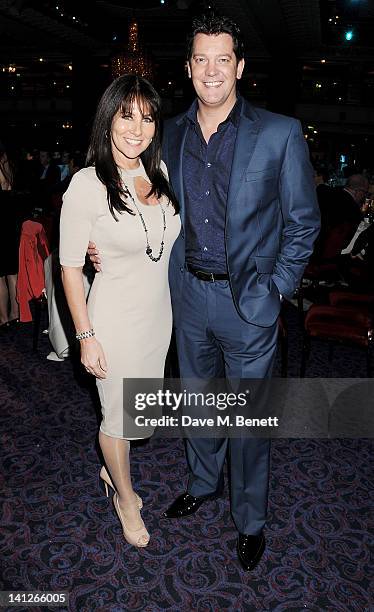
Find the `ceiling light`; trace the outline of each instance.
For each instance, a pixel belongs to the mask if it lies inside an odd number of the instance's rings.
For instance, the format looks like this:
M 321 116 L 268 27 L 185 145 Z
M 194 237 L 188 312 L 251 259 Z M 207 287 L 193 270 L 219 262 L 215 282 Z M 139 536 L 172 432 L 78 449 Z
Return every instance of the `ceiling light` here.
M 139 39 L 138 24 L 135 18 L 130 23 L 129 27 L 127 48 L 123 50 L 119 50 L 111 59 L 113 77 L 116 78 L 125 73 L 138 74 L 149 79 L 152 79 L 153 67 L 152 62 L 145 49 L 140 44 Z

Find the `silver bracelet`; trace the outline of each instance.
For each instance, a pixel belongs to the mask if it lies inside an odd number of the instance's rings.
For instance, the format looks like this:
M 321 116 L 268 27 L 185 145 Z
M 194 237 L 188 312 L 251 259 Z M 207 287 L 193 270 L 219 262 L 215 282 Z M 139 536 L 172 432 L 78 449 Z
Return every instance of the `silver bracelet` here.
M 87 331 L 83 331 L 76 334 L 76 339 L 79 340 L 85 339 L 87 338 L 94 337 L 95 335 L 95 333 L 93 329 L 91 329 Z

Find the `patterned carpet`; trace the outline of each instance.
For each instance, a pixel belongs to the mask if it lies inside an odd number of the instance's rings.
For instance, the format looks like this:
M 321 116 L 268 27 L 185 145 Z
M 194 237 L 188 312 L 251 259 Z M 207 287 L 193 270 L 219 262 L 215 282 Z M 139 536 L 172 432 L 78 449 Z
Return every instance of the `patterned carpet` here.
M 97 443 L 97 417 L 89 384 L 69 362 L 57 363 L 44 359 L 50 349 L 46 337 L 41 338 L 38 354 L 31 353 L 31 324 L 1 334 L 0 367 L 1 435 L 2 457 L 1 484 L 2 526 L 0 540 L 2 566 L 0 584 L 1 590 L 66 591 L 70 594 L 69 610 L 83 612 L 103 611 L 186 612 L 256 611 L 367 612 L 374 610 L 373 583 L 373 443 L 369 440 L 275 440 L 272 445 L 272 463 L 268 521 L 266 530 L 267 546 L 263 559 L 254 572 L 247 574 L 240 569 L 236 559 L 234 530 L 227 497 L 205 504 L 196 515 L 178 522 L 159 518 L 162 511 L 183 487 L 186 475 L 183 444 L 180 440 L 156 439 L 136 445 L 132 453 L 134 483 L 144 502 L 143 518 L 151 534 L 151 545 L 140 551 L 124 543 L 116 516 L 98 481 L 100 461 Z M 359 351 L 338 349 L 333 368 L 334 376 L 359 376 L 365 373 L 365 356 Z M 290 375 L 297 376 L 300 345 L 294 310 L 290 307 L 287 313 L 290 326 Z M 327 348 L 321 345 L 314 348 L 308 370 L 308 376 L 326 376 Z

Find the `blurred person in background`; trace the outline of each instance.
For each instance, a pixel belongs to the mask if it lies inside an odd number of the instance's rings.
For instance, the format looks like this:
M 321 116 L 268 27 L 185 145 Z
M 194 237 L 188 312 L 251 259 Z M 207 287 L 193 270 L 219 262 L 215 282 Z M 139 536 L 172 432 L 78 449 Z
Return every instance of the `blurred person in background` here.
M 56 163 L 52 159 L 50 152 L 46 150 L 40 150 L 39 159 L 40 163 L 39 174 L 39 179 L 37 189 L 39 200 L 39 205 L 43 210 L 48 211 L 51 205 L 52 196 L 58 189 L 61 176 L 60 169 Z
M 22 214 L 14 189 L 15 177 L 15 165 L 4 145 L 0 142 L 0 228 L 0 329 L 3 331 L 12 324 L 18 322 L 19 314 L 19 309 L 16 297 L 16 286 L 18 270 L 18 255 Z
M 64 193 L 68 187 L 73 176 L 77 172 L 85 166 L 85 157 L 81 152 L 77 151 L 72 154 L 68 153 L 68 161 L 66 165 L 66 170 L 61 175 L 61 180 L 59 188 L 59 193 Z M 65 157 L 65 152 L 63 155 L 63 159 L 67 159 Z
M 70 168 L 71 154 L 67 151 L 63 151 L 60 162 L 59 166 L 60 172 L 60 179 L 62 183 L 70 174 L 70 171 L 69 166 Z
M 374 222 L 370 225 L 366 225 L 366 229 L 359 233 L 353 244 L 350 253 L 346 253 L 341 255 L 338 262 L 340 274 L 351 290 L 359 292 L 370 293 L 374 293 Z
M 369 181 L 363 174 L 355 174 L 348 177 L 346 185 L 342 188 L 338 188 L 335 190 L 333 207 L 334 225 L 344 222 L 358 226 L 363 217 L 361 209 L 365 201 L 369 186 Z

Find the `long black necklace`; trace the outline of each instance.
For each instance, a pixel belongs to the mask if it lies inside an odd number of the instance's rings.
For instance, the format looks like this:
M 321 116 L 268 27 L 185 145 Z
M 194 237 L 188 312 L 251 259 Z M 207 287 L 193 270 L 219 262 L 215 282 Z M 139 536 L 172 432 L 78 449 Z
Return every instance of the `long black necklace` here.
M 166 227 L 166 218 L 165 211 L 160 201 L 159 204 L 162 212 L 163 222 L 163 232 L 159 252 L 158 256 L 156 258 L 152 253 L 153 251 L 150 245 L 148 237 L 148 230 L 141 212 L 128 188 L 126 190 L 134 205 L 139 215 L 143 228 L 145 232 L 146 240 L 146 248 L 145 253 L 152 261 L 157 262 L 161 259 L 164 249 L 164 240 Z

